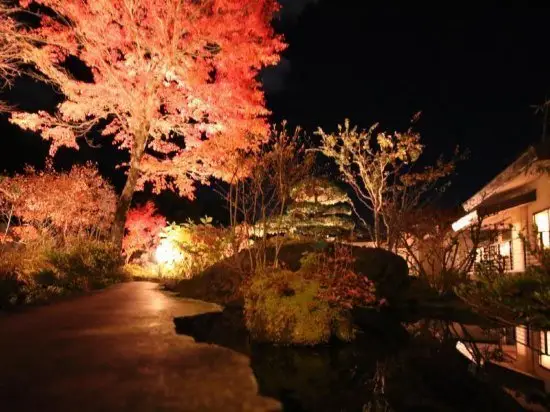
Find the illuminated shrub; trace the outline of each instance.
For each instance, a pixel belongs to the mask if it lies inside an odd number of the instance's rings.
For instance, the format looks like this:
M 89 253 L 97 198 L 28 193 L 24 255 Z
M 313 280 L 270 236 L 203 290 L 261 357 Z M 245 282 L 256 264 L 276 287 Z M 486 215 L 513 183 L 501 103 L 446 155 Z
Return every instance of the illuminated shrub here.
M 322 251 L 306 253 L 301 260 L 301 272 L 308 278 L 318 279 L 321 286 L 320 297 L 327 301 L 333 306 L 344 310 L 351 309 L 356 306 L 367 306 L 374 305 L 377 301 L 375 284 L 366 276 L 355 272 L 355 264 L 356 260 L 354 256 L 352 247 L 340 244 L 335 244 L 334 247 L 328 248 Z
M 163 216 L 158 214 L 153 202 L 147 202 L 145 205 L 132 209 L 128 213 L 126 223 L 126 233 L 123 242 L 123 254 L 125 255 L 127 263 L 141 255 L 152 255 L 159 244 L 160 238 L 160 234 L 166 225 L 166 220 Z
M 57 284 L 69 290 L 87 290 L 99 288 L 124 280 L 124 275 L 121 269 L 121 259 L 119 254 L 115 247 L 109 243 L 91 240 L 80 240 L 65 248 L 51 251 L 48 253 L 47 257 L 53 271 L 57 276 Z
M 211 218 L 206 217 L 198 224 L 191 221 L 183 224 L 172 224 L 162 230 L 160 235 L 161 239 L 155 253 L 156 260 L 161 267 L 161 271 L 164 276 L 188 279 L 232 254 L 232 244 L 228 233 L 225 229 L 213 226 Z
M 331 335 L 331 327 L 333 314 L 328 302 L 319 299 L 320 285 L 318 281 L 312 280 L 305 280 L 300 273 L 274 269 L 255 275 L 250 281 L 245 293 L 245 304 L 246 324 L 254 340 L 261 341 L 288 344 L 310 345 L 327 342 Z
M 338 277 L 333 278 L 332 299 L 353 304 L 353 299 L 357 299 L 362 295 L 354 296 L 354 281 L 360 286 L 364 287 L 367 294 L 363 304 L 372 304 L 372 290 L 378 302 L 383 299 L 390 303 L 401 295 L 408 288 L 409 282 L 406 262 L 402 258 L 384 250 L 355 247 L 350 247 L 353 257 L 352 274 L 348 271 L 348 276 L 353 282 L 338 282 Z M 180 280 L 175 289 L 183 296 L 189 297 L 231 306 L 243 306 L 244 302 L 245 281 L 253 275 L 250 265 L 249 252 L 254 253 L 254 249 L 242 251 L 209 267 L 193 278 Z M 332 244 L 325 242 L 294 242 L 283 245 L 278 256 L 280 267 L 293 271 L 302 271 L 303 276 L 308 277 L 315 276 L 315 262 L 322 257 L 326 260 L 335 257 Z M 272 246 L 266 250 L 267 266 L 273 266 L 274 251 Z M 333 268 L 328 274 L 338 273 L 338 269 Z M 347 288 L 350 295 L 344 293 Z M 329 278 L 323 280 L 328 283 Z
M 27 280 L 23 274 L 23 263 L 19 252 L 13 249 L 4 250 L 0 256 L 1 261 L 0 266 L 0 309 L 6 309 L 16 304 L 21 298 L 21 293 L 27 282 Z
M 506 322 L 531 325 L 537 328 L 544 329 L 550 328 L 550 252 L 542 250 L 539 256 L 540 264 L 528 267 L 524 273 L 511 273 L 499 271 L 493 264 L 483 264 L 478 266 L 474 280 L 461 284 L 455 289 L 460 298 L 468 303 L 479 312 L 493 318 L 506 320 Z
M 356 338 L 352 323 L 350 310 L 356 306 L 374 306 L 378 304 L 374 283 L 365 276 L 355 273 L 354 268 L 355 260 L 350 246 L 338 245 L 306 253 L 301 260 L 301 268 L 296 271 L 281 269 L 272 269 L 254 274 L 244 286 L 245 316 L 247 326 L 254 340 L 274 342 L 284 344 L 312 345 L 327 342 L 332 335 L 347 342 Z
M 0 309 L 7 309 L 14 306 L 44 302 L 61 295 L 67 294 L 74 291 L 84 291 L 104 287 L 125 280 L 125 276 L 120 268 L 120 256 L 110 244 L 101 241 L 78 238 L 73 238 L 64 245 L 55 244 L 50 241 L 41 240 L 30 244 L 19 244 L 6 246 L 0 253 Z
M 109 231 L 113 220 L 116 201 L 116 195 L 112 186 L 105 181 L 91 164 L 73 167 L 69 172 L 57 172 L 50 165 L 44 172 L 39 172 L 29 169 L 23 174 L 3 178 L 0 182 L 0 203 L 13 209 L 13 217 L 17 218 L 19 226 L 12 226 L 14 235 L 18 239 L 24 241 L 33 241 L 47 230 L 50 234 L 63 237 L 84 233 L 104 234 Z

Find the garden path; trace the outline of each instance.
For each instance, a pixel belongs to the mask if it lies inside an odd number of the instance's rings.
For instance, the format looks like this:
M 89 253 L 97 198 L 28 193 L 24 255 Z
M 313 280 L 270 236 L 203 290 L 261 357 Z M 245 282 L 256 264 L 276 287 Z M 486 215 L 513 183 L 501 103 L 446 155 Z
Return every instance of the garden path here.
M 217 310 L 216 306 L 202 302 L 176 298 L 160 290 L 157 284 L 146 282 L 133 282 L 114 286 L 106 290 L 54 304 L 0 317 L 0 409 L 7 411 L 190 411 L 264 411 L 279 410 L 278 401 L 258 396 L 256 382 L 249 366 L 249 359 L 228 349 L 213 345 L 196 343 L 191 337 L 176 335 L 172 317 L 191 315 Z

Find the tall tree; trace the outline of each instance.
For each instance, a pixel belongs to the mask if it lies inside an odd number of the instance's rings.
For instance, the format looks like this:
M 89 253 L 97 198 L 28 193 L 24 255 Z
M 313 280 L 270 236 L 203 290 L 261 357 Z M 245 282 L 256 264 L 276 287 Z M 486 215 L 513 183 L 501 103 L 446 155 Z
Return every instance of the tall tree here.
M 41 132 L 43 138 L 50 141 L 52 156 L 61 145 L 78 149 L 77 138 L 99 130 L 102 136 L 112 136 L 120 149 L 128 151 L 127 180 L 118 202 L 113 229 L 113 240 L 121 246 L 126 217 L 134 192 L 150 181 L 156 190 L 171 189 L 192 198 L 195 182 L 207 183 L 210 177 L 229 178 L 235 152 L 252 150 L 262 142 L 268 131 L 264 98 L 257 77 L 260 67 L 277 63 L 284 44 L 271 28 L 271 20 L 279 7 L 276 0 L 93 0 L 19 0 L 24 9 L 38 2 L 39 25 L 31 27 L 14 26 L 18 40 L 25 41 L 21 59 L 29 63 L 64 95 L 65 99 L 53 113 L 13 113 L 12 121 L 24 128 Z M 90 78 L 77 77 L 70 71 L 78 62 L 89 69 Z
M 4 17 L 13 13 L 14 9 L 4 2 L 0 0 L 0 87 L 10 86 L 13 79 L 15 77 L 20 73 L 20 63 L 19 58 L 21 54 L 20 45 L 22 44 L 13 39 L 11 35 L 15 32 L 15 22 L 12 20 Z M 0 101 L 0 113 L 9 111 L 10 107 L 4 101 Z
M 391 250 L 395 249 L 399 240 L 399 232 L 403 230 L 401 226 L 404 214 L 420 206 L 423 199 L 430 192 L 444 187 L 444 178 L 454 172 L 458 151 L 452 160 L 447 162 L 440 159 L 432 166 L 419 167 L 418 162 L 424 148 L 420 141 L 420 135 L 411 129 L 403 133 L 394 133 L 378 132 L 378 124 L 373 125 L 369 130 L 361 130 L 346 120 L 344 125 L 339 125 L 337 133 L 326 133 L 321 129 L 317 130 L 322 139 L 319 151 L 329 158 L 334 160 L 344 181 L 354 190 L 357 200 L 373 214 L 372 237 L 377 247 L 384 246 Z M 357 215 L 366 223 L 354 207 Z
M 312 173 L 314 158 L 305 151 L 304 138 L 300 128 L 296 128 L 294 133 L 290 133 L 285 122 L 280 127 L 273 126 L 269 141 L 257 152 L 242 157 L 234 170 L 233 178 L 229 190 L 225 195 L 228 202 L 231 226 L 234 230 L 234 236 L 236 240 L 244 238 L 256 238 L 254 251 L 255 257 L 250 249 L 250 263 L 255 267 L 265 268 L 267 263 L 268 239 L 275 249 L 274 264 L 278 266 L 278 255 L 285 241 L 285 236 L 280 236 L 288 230 L 285 213 L 292 200 L 292 188 Z M 244 179 L 243 174 L 249 177 Z

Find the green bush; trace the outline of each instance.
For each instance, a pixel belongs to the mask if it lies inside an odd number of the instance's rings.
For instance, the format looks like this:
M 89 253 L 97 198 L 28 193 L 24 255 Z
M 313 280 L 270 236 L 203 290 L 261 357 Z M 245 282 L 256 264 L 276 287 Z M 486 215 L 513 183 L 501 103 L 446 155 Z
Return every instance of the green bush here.
M 14 306 L 46 302 L 58 296 L 64 295 L 74 291 L 86 291 L 92 289 L 101 288 L 125 280 L 126 276 L 121 269 L 119 253 L 109 244 L 101 241 L 82 239 L 76 239 L 64 246 L 55 245 L 51 242 L 45 242 L 41 241 L 27 245 L 5 246 L 0 255 L 0 310 L 8 309 Z
M 545 329 L 550 327 L 550 270 L 549 261 L 544 261 L 541 265 L 529 267 L 524 273 L 502 273 L 490 265 L 480 265 L 476 274 L 476 280 L 462 285 L 456 289 L 457 294 L 465 301 L 480 312 L 491 317 L 503 319 L 508 322 L 525 324 Z
M 4 246 L 0 258 L 0 310 L 9 308 L 16 305 L 24 299 L 25 290 L 32 281 L 30 277 L 25 274 L 24 267 L 24 261 L 20 248 L 10 247 Z
M 25 284 L 19 277 L 16 273 L 11 273 L 2 271 L 0 274 L 0 310 L 8 308 L 17 304 L 20 299 L 21 294 Z
M 244 303 L 243 292 L 243 283 L 251 276 L 252 272 L 249 256 L 250 250 L 244 250 L 239 253 L 214 264 L 192 278 L 180 280 L 175 289 L 182 296 L 208 301 L 227 306 L 237 306 L 242 307 Z M 280 266 L 295 272 L 301 268 L 300 261 L 306 252 L 322 250 L 328 244 L 313 242 L 296 242 L 283 245 L 279 255 Z M 267 250 L 267 266 L 272 266 L 274 262 L 274 248 L 270 246 Z
M 48 261 L 52 268 L 52 279 L 54 279 L 54 285 L 63 287 L 69 290 L 86 290 L 102 288 L 124 280 L 127 277 L 121 267 L 122 261 L 119 253 L 112 245 L 106 242 L 91 240 L 80 240 L 62 249 L 55 249 L 50 251 L 47 255 Z
M 253 339 L 257 341 L 284 344 L 310 345 L 327 342 L 331 336 L 332 324 L 335 314 L 327 302 L 318 298 L 320 286 L 318 281 L 305 279 L 298 273 L 285 270 L 279 270 L 273 269 L 253 276 L 246 288 L 245 297 L 245 314 L 246 324 Z

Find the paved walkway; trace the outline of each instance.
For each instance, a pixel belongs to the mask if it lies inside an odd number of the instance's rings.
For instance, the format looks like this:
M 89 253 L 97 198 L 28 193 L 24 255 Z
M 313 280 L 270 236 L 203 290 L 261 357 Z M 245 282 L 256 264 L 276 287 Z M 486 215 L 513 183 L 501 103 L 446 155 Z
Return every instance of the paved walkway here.
M 216 310 L 216 306 L 201 302 L 177 299 L 159 290 L 157 284 L 146 282 L 134 282 L 119 285 L 91 295 L 7 316 L 0 317 L 0 410 L 8 412 L 25 411 L 221 411 L 268 411 L 279 410 L 278 402 L 259 396 L 248 358 L 227 349 L 212 345 L 196 343 L 191 337 L 176 335 L 172 317 L 190 315 Z

